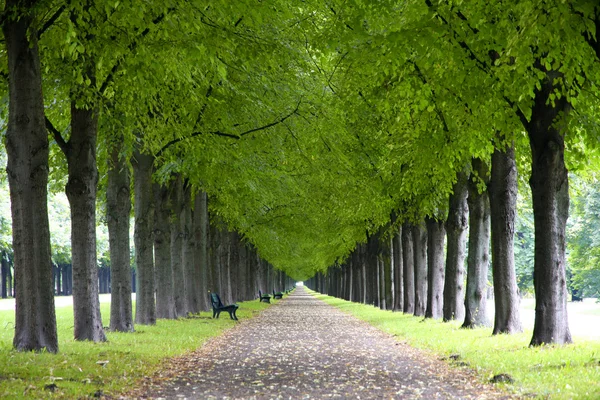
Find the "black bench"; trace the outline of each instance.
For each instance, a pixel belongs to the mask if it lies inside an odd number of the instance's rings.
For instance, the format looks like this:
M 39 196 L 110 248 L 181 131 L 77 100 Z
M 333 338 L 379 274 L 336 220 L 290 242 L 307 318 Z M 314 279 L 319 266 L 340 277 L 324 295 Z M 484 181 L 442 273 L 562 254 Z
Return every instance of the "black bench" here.
M 262 293 L 259 289 L 259 301 L 262 302 L 270 303 L 271 296 L 267 294 L 262 294 Z
M 224 311 L 228 312 L 232 320 L 238 320 L 237 315 L 236 317 L 236 312 L 239 307 L 237 304 L 223 305 L 219 296 L 217 293 L 209 293 L 210 300 L 212 305 L 213 313 L 213 318 L 219 318 L 220 312 Z
M 273 298 L 276 299 L 282 299 L 283 295 L 283 293 L 282 292 L 278 292 L 276 293 L 273 289 Z

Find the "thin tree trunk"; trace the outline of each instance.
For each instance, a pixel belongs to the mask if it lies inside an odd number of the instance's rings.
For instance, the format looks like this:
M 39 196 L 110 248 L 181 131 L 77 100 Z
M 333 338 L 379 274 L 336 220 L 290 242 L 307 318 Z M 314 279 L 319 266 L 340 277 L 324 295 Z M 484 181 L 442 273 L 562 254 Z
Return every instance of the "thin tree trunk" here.
M 444 243 L 446 234 L 443 222 L 432 219 L 427 219 L 427 252 L 428 274 L 428 287 L 427 308 L 425 316 L 427 318 L 440 319 L 443 315 L 443 307 L 444 269 Z
M 8 61 L 9 104 L 8 123 L 5 142 L 8 159 L 7 172 L 10 190 L 16 299 L 13 347 L 20 351 L 47 351 L 53 353 L 58 352 L 58 342 L 52 282 L 52 270 L 47 201 L 49 143 L 45 123 L 40 64 L 37 40 L 33 23 L 36 17 L 33 13 L 35 1 L 7 0 L 5 4 L 5 19 L 3 29 Z
M 514 147 L 512 143 L 505 151 L 495 150 L 492 156 L 492 162 L 490 188 L 491 225 L 492 245 L 492 267 L 494 284 L 495 304 L 495 316 L 493 334 L 522 332 L 519 307 L 520 301 L 516 279 L 514 259 L 514 228 L 518 187 Z
M 136 308 L 135 323 L 145 325 L 154 325 L 156 321 L 155 286 L 154 273 L 153 245 L 154 243 L 152 235 L 154 224 L 153 186 L 152 181 L 153 157 L 143 154 L 136 150 L 132 162 L 134 173 L 134 211 L 135 221 L 134 234 L 135 256 L 137 271 L 136 277 L 137 281 L 136 289 Z
M 392 286 L 393 288 L 392 261 L 392 238 L 385 238 L 385 246 L 383 246 L 382 256 L 383 266 L 383 280 L 384 298 L 385 304 L 383 309 L 392 309 L 393 307 Z
M 414 277 L 415 283 L 415 305 L 414 316 L 424 316 L 425 314 L 427 303 L 427 231 L 424 222 L 412 227 L 414 254 L 414 269 L 415 273 Z
M 207 196 L 205 192 L 197 192 L 195 198 L 194 217 L 194 221 L 196 240 L 196 268 L 198 268 L 198 285 L 197 290 L 199 294 L 199 309 L 204 311 L 210 308 L 207 295 L 208 288 L 207 284 L 208 280 L 208 211 Z
M 455 320 L 462 320 L 464 317 L 464 293 L 463 289 L 464 273 L 464 264 L 466 257 L 466 249 L 468 229 L 468 206 L 467 202 L 468 190 L 467 182 L 468 176 L 465 172 L 460 172 L 457 176 L 457 181 L 453 187 L 453 193 L 450 197 L 448 218 L 446 222 L 447 243 L 446 269 L 444 286 L 443 317 L 444 322 Z
M 415 310 L 415 286 L 414 253 L 412 229 L 412 225 L 408 224 L 404 224 L 402 228 L 402 239 L 403 261 L 404 292 L 404 305 L 403 312 L 409 314 L 414 314 Z
M 96 342 L 101 342 L 106 340 L 101 319 L 98 288 L 98 271 L 96 249 L 96 197 L 98 177 L 96 161 L 96 144 L 98 121 L 98 110 L 78 108 L 74 99 L 71 105 L 71 136 L 66 148 L 66 155 L 68 166 L 68 181 L 66 187 L 66 193 L 70 204 L 71 216 L 71 233 L 73 280 L 74 335 L 76 340 L 88 340 Z
M 170 183 L 170 202 L 172 211 L 171 222 L 171 267 L 173 276 L 174 294 L 176 311 L 177 317 L 186 317 L 188 312 L 187 308 L 186 299 L 185 273 L 183 263 L 183 241 L 185 233 L 182 229 L 183 197 L 183 182 L 182 178 L 179 174 L 175 180 Z
M 110 164 L 108 169 L 107 198 L 107 223 L 109 235 L 110 259 L 110 267 L 112 283 L 111 294 L 110 331 L 131 332 L 134 328 L 132 313 L 130 259 L 130 239 L 129 235 L 130 225 L 131 201 L 129 169 L 124 159 L 120 155 L 118 146 L 112 146 L 110 153 Z
M 193 231 L 192 198 L 191 189 L 189 185 L 185 185 L 183 201 L 182 217 L 181 221 L 182 225 L 182 230 L 184 234 L 182 242 L 182 261 L 185 279 L 184 283 L 185 287 L 185 302 L 187 312 L 195 313 L 199 312 L 198 301 L 198 294 L 195 289 L 197 280 L 194 256 L 195 246 L 195 236 Z
M 465 300 L 465 319 L 462 327 L 467 328 L 490 325 L 487 313 L 487 280 L 489 264 L 490 220 L 490 209 L 488 192 L 479 193 L 477 182 L 473 178 L 469 183 L 469 195 L 468 199 L 470 228 L 469 235 L 469 248 L 467 274 L 467 284 Z M 483 180 L 487 186 L 488 179 L 488 166 L 479 159 L 473 159 L 473 175 Z
M 171 206 L 169 202 L 169 188 L 165 185 L 154 183 L 153 188 L 154 196 L 155 212 L 153 236 L 154 240 L 154 252 L 156 287 L 156 314 L 157 318 L 168 319 L 176 319 L 175 292 L 173 280 L 173 275 L 171 267 L 171 226 L 170 222 L 171 214 Z
M 397 232 L 392 239 L 393 241 L 393 257 L 394 278 L 395 298 L 393 310 L 396 311 L 403 311 L 404 295 L 403 263 L 402 244 L 402 226 L 400 226 Z
M 536 92 L 531 119 L 526 126 L 529 138 L 532 156 L 532 174 L 530 180 L 530 185 L 532 192 L 535 234 L 534 286 L 536 297 L 536 308 L 534 330 L 531 345 L 571 343 L 572 339 L 568 325 L 566 280 L 565 273 L 565 233 L 569 207 L 568 174 L 564 160 L 564 134 L 566 130 L 566 116 L 571 110 L 565 96 L 552 102 L 548 100 L 550 95 L 557 87 L 553 82 L 563 77 L 558 73 L 551 71 L 542 84 L 541 90 Z

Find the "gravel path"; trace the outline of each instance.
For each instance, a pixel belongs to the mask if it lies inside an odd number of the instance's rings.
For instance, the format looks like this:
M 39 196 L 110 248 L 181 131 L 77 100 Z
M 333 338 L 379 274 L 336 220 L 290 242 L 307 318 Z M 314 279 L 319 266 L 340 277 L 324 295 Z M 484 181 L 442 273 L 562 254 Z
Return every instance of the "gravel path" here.
M 475 399 L 508 398 L 506 394 L 482 383 L 466 368 L 453 368 L 426 353 L 398 342 L 388 335 L 311 296 L 299 286 L 291 295 L 270 307 L 254 319 L 244 321 L 223 335 L 210 341 L 195 352 L 175 359 L 154 377 L 147 379 L 134 397 L 149 398 L 228 399 L 321 399 L 325 398 L 378 399 L 419 398 L 430 399 Z

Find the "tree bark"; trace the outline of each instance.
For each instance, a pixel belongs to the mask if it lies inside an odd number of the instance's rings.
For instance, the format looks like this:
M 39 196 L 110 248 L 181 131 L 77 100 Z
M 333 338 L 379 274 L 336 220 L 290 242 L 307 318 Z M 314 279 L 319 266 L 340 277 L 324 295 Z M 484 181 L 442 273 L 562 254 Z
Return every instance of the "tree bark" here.
M 5 142 L 8 159 L 7 172 L 10 190 L 16 297 L 14 348 L 20 351 L 47 351 L 53 353 L 58 352 L 58 343 L 52 281 L 52 270 L 47 200 L 49 146 L 45 122 L 40 63 L 36 35 L 31 35 L 30 30 L 35 32 L 33 9 L 36 1 L 7 0 L 5 4 L 6 19 L 3 25 L 3 29 L 8 59 L 9 106 L 8 123 Z
M 404 291 L 404 306 L 403 311 L 404 313 L 413 314 L 415 310 L 415 288 L 414 251 L 412 229 L 412 225 L 408 224 L 404 224 L 402 228 L 402 239 L 403 261 Z
M 110 331 L 130 332 L 134 329 L 132 312 L 131 287 L 130 244 L 129 232 L 130 228 L 131 199 L 129 170 L 125 161 L 120 155 L 119 148 L 113 145 L 110 151 L 108 174 L 107 193 L 106 192 L 107 202 L 106 209 L 109 238 L 111 280 L 112 278 L 111 294 Z
M 177 319 L 175 301 L 173 275 L 171 267 L 171 225 L 170 221 L 171 215 L 171 206 L 169 202 L 169 188 L 165 185 L 154 183 L 153 187 L 154 197 L 154 228 L 153 232 L 154 246 L 154 254 L 156 285 L 156 314 L 157 318 L 168 319 Z
M 392 239 L 393 260 L 394 276 L 394 288 L 395 294 L 393 311 L 403 311 L 404 295 L 403 263 L 402 244 L 402 227 L 401 225 Z
M 152 156 L 146 155 L 136 149 L 132 163 L 134 174 L 134 209 L 135 223 L 134 232 L 135 258 L 137 269 L 136 313 L 135 323 L 145 325 L 154 325 L 156 321 L 155 282 L 154 276 L 153 241 L 152 235 L 154 224 L 153 186 L 152 179 L 153 164 L 154 160 Z
M 414 254 L 414 269 L 415 273 L 414 277 L 415 283 L 415 303 L 414 316 L 424 316 L 426 311 L 427 301 L 427 231 L 424 223 L 420 223 L 412 227 Z
M 425 316 L 427 318 L 440 319 L 443 315 L 443 304 L 444 272 L 444 250 L 445 234 L 444 222 L 431 219 L 426 220 L 427 228 L 427 252 L 428 274 L 428 285 L 427 308 Z
M 529 182 L 532 192 L 535 234 L 534 286 L 536 297 L 536 308 L 534 330 L 531 345 L 571 343 L 572 339 L 568 325 L 567 306 L 567 295 L 565 271 L 565 233 L 569 207 L 568 174 L 564 160 L 564 134 L 566 130 L 566 116 L 570 111 L 570 105 L 564 95 L 553 104 L 548 99 L 557 87 L 554 81 L 562 77 L 559 73 L 549 71 L 540 90 L 536 92 L 530 123 L 526 124 L 532 155 L 532 174 Z
M 468 206 L 467 201 L 468 191 L 467 184 L 468 176 L 465 172 L 460 172 L 457 177 L 457 181 L 453 187 L 453 193 L 450 197 L 448 218 L 446 222 L 447 243 L 446 269 L 444 286 L 443 317 L 444 322 L 455 320 L 462 320 L 464 317 L 464 294 L 463 290 L 464 270 L 464 264 L 466 256 L 466 252 L 468 221 Z
M 171 266 L 173 277 L 174 293 L 176 312 L 178 317 L 186 317 L 188 312 L 186 300 L 186 295 L 185 274 L 183 262 L 183 241 L 185 234 L 182 219 L 184 201 L 183 198 L 183 182 L 182 178 L 179 174 L 170 184 L 170 202 L 172 210 L 171 223 Z
M 518 187 L 514 147 L 512 143 L 504 152 L 496 148 L 492 156 L 490 189 L 491 225 L 492 249 L 492 267 L 494 284 L 495 304 L 495 314 L 493 334 L 522 332 L 519 307 L 520 301 L 516 279 L 514 259 L 514 228 L 516 213 L 516 206 Z
M 210 307 L 207 295 L 208 267 L 208 206 L 206 193 L 202 192 L 198 192 L 195 197 L 194 218 L 194 229 L 196 237 L 196 266 L 198 269 L 198 280 L 199 306 L 200 310 L 207 311 Z
M 470 228 L 469 235 L 469 248 L 467 272 L 467 284 L 465 302 L 465 318 L 462 328 L 471 328 L 490 325 L 487 314 L 487 279 L 489 263 L 490 219 L 490 209 L 488 192 L 479 193 L 478 181 L 473 177 L 468 184 L 469 195 L 468 199 Z M 473 176 L 481 179 L 486 186 L 489 178 L 487 165 L 479 159 L 473 159 Z

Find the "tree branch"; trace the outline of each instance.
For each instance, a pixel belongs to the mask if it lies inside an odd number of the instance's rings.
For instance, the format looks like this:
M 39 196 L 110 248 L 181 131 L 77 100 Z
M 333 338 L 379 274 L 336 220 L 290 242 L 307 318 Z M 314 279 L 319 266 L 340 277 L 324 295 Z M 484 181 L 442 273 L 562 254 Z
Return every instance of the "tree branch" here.
M 47 129 L 53 136 L 55 140 L 65 155 L 66 154 L 67 154 L 69 148 L 67 143 L 64 139 L 61 134 L 52 123 L 46 115 L 45 117 L 45 124 Z
M 114 79 L 116 73 L 125 59 L 125 55 L 122 55 L 115 63 L 108 74 L 100 87 L 99 93 L 102 94 L 105 92 L 108 86 Z M 136 49 L 142 39 L 147 36 L 150 32 L 150 27 L 146 27 L 141 33 L 128 47 L 130 54 Z M 152 22 L 153 25 L 157 25 L 164 20 L 167 14 L 174 10 L 174 8 L 169 8 L 166 13 L 164 13 L 155 18 Z
M 293 111 L 279 119 L 263 126 L 251 129 L 238 134 L 231 133 L 219 131 L 215 131 L 207 132 L 199 131 L 192 133 L 188 136 L 173 139 L 168 142 L 155 154 L 155 158 L 159 158 L 168 148 L 178 143 L 192 138 L 200 135 L 209 134 L 238 140 L 247 135 L 256 132 L 268 129 L 284 122 L 293 115 L 298 113 L 299 107 L 302 101 L 300 100 Z
M 42 34 L 46 32 L 56 21 L 60 16 L 66 8 L 66 5 L 61 5 L 48 21 L 44 24 L 40 30 L 38 30 L 37 35 L 38 40 L 41 38 Z

